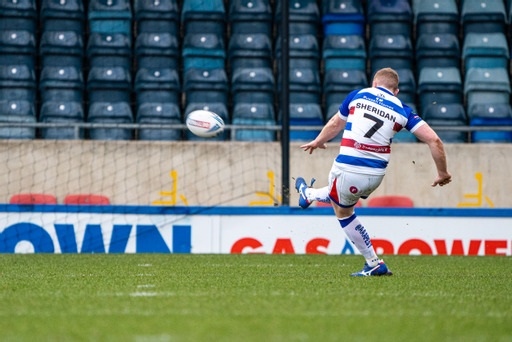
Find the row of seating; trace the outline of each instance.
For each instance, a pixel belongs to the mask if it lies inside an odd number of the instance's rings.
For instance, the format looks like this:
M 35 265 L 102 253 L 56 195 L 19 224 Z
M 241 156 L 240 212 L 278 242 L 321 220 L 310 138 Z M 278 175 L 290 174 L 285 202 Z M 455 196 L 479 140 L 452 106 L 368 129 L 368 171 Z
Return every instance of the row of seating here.
M 281 113 L 277 112 L 283 70 L 278 62 L 281 54 L 281 2 L 266 0 L 205 1 L 199 0 L 183 0 L 181 8 L 176 0 L 131 1 L 125 0 L 93 0 L 85 5 L 79 0 L 42 0 L 39 11 L 34 0 L 0 1 L 0 122 L 17 122 L 130 124 L 134 122 L 156 124 L 180 124 L 187 113 L 198 108 L 209 109 L 219 113 L 227 123 L 269 125 L 280 124 Z M 397 68 L 401 79 L 400 99 L 440 125 L 496 123 L 508 124 L 510 103 L 509 56 L 506 32 L 508 1 L 402 0 L 295 0 L 289 2 L 289 79 L 290 121 L 291 125 L 320 126 L 336 112 L 338 104 L 350 90 L 368 85 L 368 80 L 376 69 L 386 66 Z M 124 128 L 93 128 L 86 132 L 79 130 L 79 138 L 128 140 L 134 138 L 132 130 Z M 199 139 L 176 129 L 144 129 L 138 131 L 137 138 L 147 140 Z M 276 139 L 275 132 L 266 130 L 237 130 L 234 139 L 271 141 Z M 41 130 L 40 137 L 48 139 L 73 139 L 77 134 L 73 128 L 49 127 Z M 35 128 L 1 128 L 0 137 L 35 138 Z M 448 142 L 464 142 L 469 140 L 463 131 L 441 133 Z M 292 131 L 291 140 L 308 140 L 317 135 L 318 130 Z M 480 141 L 512 141 L 512 135 L 500 133 Z M 460 108 L 457 121 L 444 115 L 446 108 Z M 415 141 L 410 135 L 398 135 L 396 141 Z M 471 141 L 479 141 L 478 134 L 472 134 Z M 41 31 L 40 42 L 36 41 L 38 27 Z M 36 51 L 41 55 L 37 66 Z

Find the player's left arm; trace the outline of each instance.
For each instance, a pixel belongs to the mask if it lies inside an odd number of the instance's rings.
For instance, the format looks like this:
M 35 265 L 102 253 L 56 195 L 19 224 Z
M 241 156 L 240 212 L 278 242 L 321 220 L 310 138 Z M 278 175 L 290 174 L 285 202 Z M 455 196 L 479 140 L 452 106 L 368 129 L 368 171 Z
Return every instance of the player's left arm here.
M 427 123 L 424 122 L 412 132 L 419 140 L 427 144 L 431 152 L 432 157 L 436 166 L 437 171 L 438 175 L 432 184 L 432 186 L 438 185 L 443 186 L 451 182 L 452 177 L 447 168 L 447 160 L 443 142 L 442 141 L 437 134 Z

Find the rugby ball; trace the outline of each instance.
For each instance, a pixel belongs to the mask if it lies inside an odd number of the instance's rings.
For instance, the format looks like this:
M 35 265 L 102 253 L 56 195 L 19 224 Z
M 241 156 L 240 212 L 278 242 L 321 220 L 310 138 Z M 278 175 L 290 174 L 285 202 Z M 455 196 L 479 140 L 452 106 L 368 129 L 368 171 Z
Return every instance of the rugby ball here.
M 222 118 L 217 114 L 207 110 L 196 110 L 191 112 L 187 116 L 186 121 L 186 125 L 189 131 L 195 135 L 201 137 L 207 138 L 216 136 L 222 132 L 223 132 L 225 124 Z

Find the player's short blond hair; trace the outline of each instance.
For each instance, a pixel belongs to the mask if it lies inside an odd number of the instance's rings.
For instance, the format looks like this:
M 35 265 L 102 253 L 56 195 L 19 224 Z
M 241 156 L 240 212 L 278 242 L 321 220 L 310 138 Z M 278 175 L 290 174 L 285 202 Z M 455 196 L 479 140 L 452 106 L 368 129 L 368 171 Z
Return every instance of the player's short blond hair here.
M 399 78 L 398 74 L 394 69 L 390 68 L 382 68 L 376 72 L 374 76 L 373 81 L 377 86 L 381 86 L 394 92 L 398 89 L 399 82 Z

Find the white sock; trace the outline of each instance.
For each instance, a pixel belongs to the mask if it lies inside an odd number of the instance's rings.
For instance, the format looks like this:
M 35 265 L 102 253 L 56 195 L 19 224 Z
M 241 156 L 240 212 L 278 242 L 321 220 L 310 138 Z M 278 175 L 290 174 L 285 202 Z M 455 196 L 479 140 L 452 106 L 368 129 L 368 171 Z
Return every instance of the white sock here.
M 349 217 L 343 218 L 338 219 L 340 224 L 344 231 L 347 236 L 363 256 L 370 267 L 376 266 L 379 262 L 379 259 L 375 252 L 369 236 L 366 230 L 357 217 L 355 213 Z
M 329 190 L 327 186 L 320 188 L 307 188 L 305 192 L 307 197 L 308 201 L 312 202 L 313 201 L 317 201 L 326 203 L 330 203 L 329 192 Z

